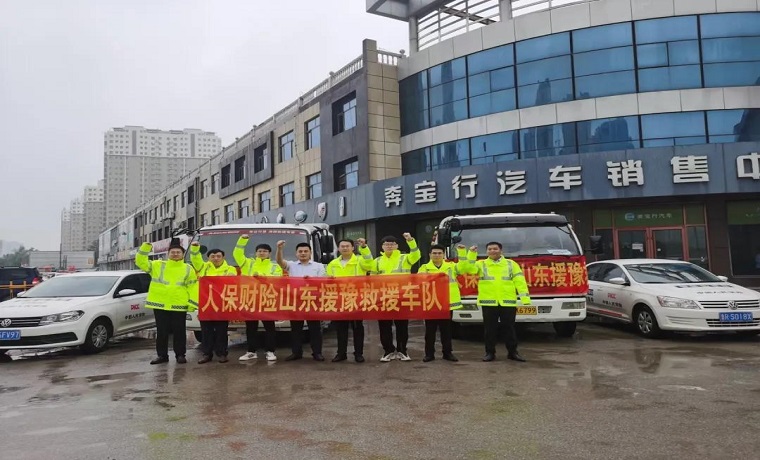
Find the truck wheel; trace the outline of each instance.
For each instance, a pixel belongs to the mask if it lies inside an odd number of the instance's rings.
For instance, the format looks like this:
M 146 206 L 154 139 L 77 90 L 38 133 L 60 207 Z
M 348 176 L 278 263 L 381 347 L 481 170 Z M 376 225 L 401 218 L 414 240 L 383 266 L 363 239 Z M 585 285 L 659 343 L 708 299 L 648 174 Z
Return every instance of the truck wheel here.
M 639 334 L 647 338 L 656 338 L 660 336 L 661 332 L 655 316 L 651 309 L 648 306 L 640 305 L 635 308 L 634 315 L 634 323 Z
M 83 352 L 90 354 L 98 353 L 104 350 L 107 345 L 111 335 L 110 323 L 106 319 L 101 317 L 95 320 L 90 326 L 87 332 L 84 343 L 80 346 Z
M 577 322 L 556 322 L 552 324 L 556 333 L 559 337 L 568 338 L 573 336 L 576 332 Z
M 193 331 L 194 336 L 197 342 L 200 343 L 202 342 L 202 331 Z

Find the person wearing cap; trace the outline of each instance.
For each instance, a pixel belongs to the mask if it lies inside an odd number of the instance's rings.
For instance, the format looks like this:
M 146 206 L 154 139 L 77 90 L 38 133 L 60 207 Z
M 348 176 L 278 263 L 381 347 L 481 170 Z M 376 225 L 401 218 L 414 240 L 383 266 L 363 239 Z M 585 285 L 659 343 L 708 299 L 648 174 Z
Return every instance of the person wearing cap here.
M 371 251 L 363 238 L 357 239 L 357 243 L 360 245 L 361 265 L 363 269 L 371 273 L 383 275 L 398 274 L 410 274 L 412 266 L 421 259 L 420 252 L 415 240 L 410 233 L 404 233 L 403 236 L 407 243 L 410 250 L 409 254 L 401 253 L 398 249 L 398 239 L 393 236 L 386 236 L 381 240 L 383 252 L 374 260 Z M 402 361 L 411 361 L 407 349 L 409 320 L 395 320 L 378 320 L 381 343 L 385 352 L 380 362 L 389 362 L 394 359 L 398 359 Z M 393 345 L 393 327 L 394 323 L 396 327 L 396 346 Z
M 141 245 L 135 259 L 138 268 L 150 274 L 151 280 L 145 305 L 154 312 L 157 332 L 156 341 L 157 357 L 149 364 L 159 364 L 168 362 L 168 338 L 171 333 L 173 337 L 173 349 L 178 364 L 186 364 L 186 312 L 191 311 L 196 311 L 198 307 L 198 288 L 196 272 L 190 265 L 184 262 L 185 250 L 177 238 L 172 238 L 168 252 L 168 260 L 149 260 L 149 255 L 152 250 L 152 245 L 146 242 Z
M 277 242 L 276 259 L 277 263 L 283 270 L 287 270 L 289 277 L 295 278 L 326 277 L 325 266 L 313 260 L 311 246 L 305 242 L 298 243 L 295 249 L 297 261 L 285 261 L 282 252 L 286 243 L 283 239 Z M 303 334 L 304 320 L 290 320 L 292 347 L 292 354 L 285 358 L 285 362 L 303 358 Z M 315 361 L 325 361 L 322 352 L 322 330 L 321 321 L 317 320 L 306 321 L 308 326 L 310 343 L 312 351 L 312 356 Z
M 245 276 L 267 276 L 278 277 L 283 276 L 282 268 L 270 259 L 271 247 L 267 244 L 260 244 L 256 246 L 255 257 L 246 258 L 245 249 L 249 241 L 249 235 L 241 235 L 233 252 L 233 258 L 240 268 L 240 275 Z M 246 321 L 247 353 L 240 357 L 239 361 L 248 361 L 258 358 L 255 336 L 258 329 L 258 320 Z M 264 343 L 266 350 L 266 360 L 272 362 L 278 360 L 275 354 L 276 344 L 276 330 L 274 321 L 262 321 L 265 330 L 264 337 Z
M 204 356 L 197 363 L 203 364 L 211 361 L 215 351 L 220 363 L 228 363 L 228 321 L 200 321 L 202 334 L 201 350 Z M 207 252 L 208 261 L 204 262 L 200 250 L 200 243 L 196 241 L 191 244 L 190 251 L 190 261 L 199 278 L 207 276 L 236 276 L 237 272 L 235 268 L 227 264 L 224 251 L 220 249 L 212 249 Z
M 337 353 L 331 362 L 339 362 L 347 360 L 348 338 L 348 330 L 350 326 L 353 333 L 354 359 L 358 364 L 366 361 L 363 356 L 364 342 L 364 326 L 362 320 L 339 320 L 334 322 L 337 336 Z M 361 268 L 360 259 L 354 252 L 355 244 L 353 240 L 344 238 L 338 242 L 338 247 L 339 257 L 331 261 L 326 268 L 327 276 L 336 278 L 343 277 L 347 277 L 366 276 L 366 271 Z

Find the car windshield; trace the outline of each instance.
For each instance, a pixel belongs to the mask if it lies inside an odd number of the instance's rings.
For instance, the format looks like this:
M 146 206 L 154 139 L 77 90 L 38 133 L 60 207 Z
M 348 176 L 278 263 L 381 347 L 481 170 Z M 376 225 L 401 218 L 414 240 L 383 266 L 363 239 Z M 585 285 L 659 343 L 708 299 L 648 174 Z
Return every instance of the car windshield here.
M 452 235 L 461 236 L 463 244 L 467 246 L 478 245 L 479 256 L 485 256 L 487 243 L 492 241 L 499 242 L 503 245 L 503 253 L 505 257 L 525 257 L 545 255 L 564 256 L 575 256 L 580 255 L 580 249 L 573 238 L 569 225 L 561 226 L 529 226 L 486 228 L 466 228 Z
M 107 294 L 112 288 L 119 278 L 118 276 L 57 276 L 43 282 L 25 293 L 24 298 L 44 298 L 67 297 L 88 297 L 101 296 Z
M 260 244 L 267 244 L 273 249 L 269 257 L 274 261 L 277 241 L 282 240 L 286 242 L 284 256 L 286 260 L 294 260 L 296 244 L 304 242 L 311 244 L 307 231 L 296 229 L 261 228 L 263 229 L 249 229 L 214 231 L 201 232 L 199 242 L 201 243 L 205 261 L 205 252 L 211 249 L 220 249 L 225 252 L 225 258 L 228 264 L 236 266 L 233 256 L 233 251 L 241 234 L 249 234 L 249 241 L 245 250 L 247 257 L 255 257 L 255 247 Z
M 722 282 L 718 277 L 700 267 L 690 263 L 652 263 L 650 264 L 626 264 L 625 267 L 636 282 L 647 284 L 676 284 L 689 283 Z

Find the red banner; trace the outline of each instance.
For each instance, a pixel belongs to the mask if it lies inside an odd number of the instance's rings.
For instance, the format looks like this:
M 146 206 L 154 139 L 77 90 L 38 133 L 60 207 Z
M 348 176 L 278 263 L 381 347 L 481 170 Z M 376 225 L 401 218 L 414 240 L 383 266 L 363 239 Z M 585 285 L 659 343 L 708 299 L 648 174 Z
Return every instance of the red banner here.
M 411 275 L 394 275 L 329 278 L 259 277 L 236 276 L 232 277 L 202 277 L 200 282 L 199 319 L 239 321 L 250 320 L 370 320 L 393 319 L 449 319 L 449 294 L 448 279 L 445 274 L 415 274 Z
M 574 295 L 580 295 L 585 296 L 588 291 L 588 283 L 585 256 L 544 256 L 526 259 L 514 259 L 522 268 L 531 296 Z M 478 278 L 474 276 L 467 275 L 458 277 L 461 296 L 476 296 Z

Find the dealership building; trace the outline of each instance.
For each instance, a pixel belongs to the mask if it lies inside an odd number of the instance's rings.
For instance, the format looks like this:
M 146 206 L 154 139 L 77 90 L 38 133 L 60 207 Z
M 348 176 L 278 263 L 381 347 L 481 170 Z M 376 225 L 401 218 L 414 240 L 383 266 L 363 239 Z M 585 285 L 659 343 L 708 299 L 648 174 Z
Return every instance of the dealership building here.
M 309 221 L 326 222 L 336 229 L 336 236 L 366 236 L 375 243 L 381 236 L 409 231 L 426 247 L 438 222 L 446 215 L 483 212 L 556 212 L 570 219 L 582 241 L 591 234 L 604 237 L 606 253 L 598 258 L 657 257 L 692 261 L 745 286 L 760 287 L 760 0 L 596 0 L 592 1 L 482 0 L 367 0 L 367 12 L 409 23 L 409 49 L 399 55 L 380 52 L 372 41 L 365 41 L 360 64 L 284 116 L 248 134 L 209 163 L 208 178 L 194 176 L 181 183 L 182 191 L 195 193 L 194 223 L 216 223 L 200 213 L 200 200 L 209 198 L 224 222 L 292 222 L 296 211 L 305 211 Z M 199 196 L 202 182 L 223 172 L 220 197 Z M 144 226 L 143 214 L 172 201 L 173 190 L 136 212 Z M 151 226 L 126 241 L 152 241 Z M 309 134 L 317 124 L 318 148 L 309 151 Z M 237 204 L 246 199 L 246 212 Z

